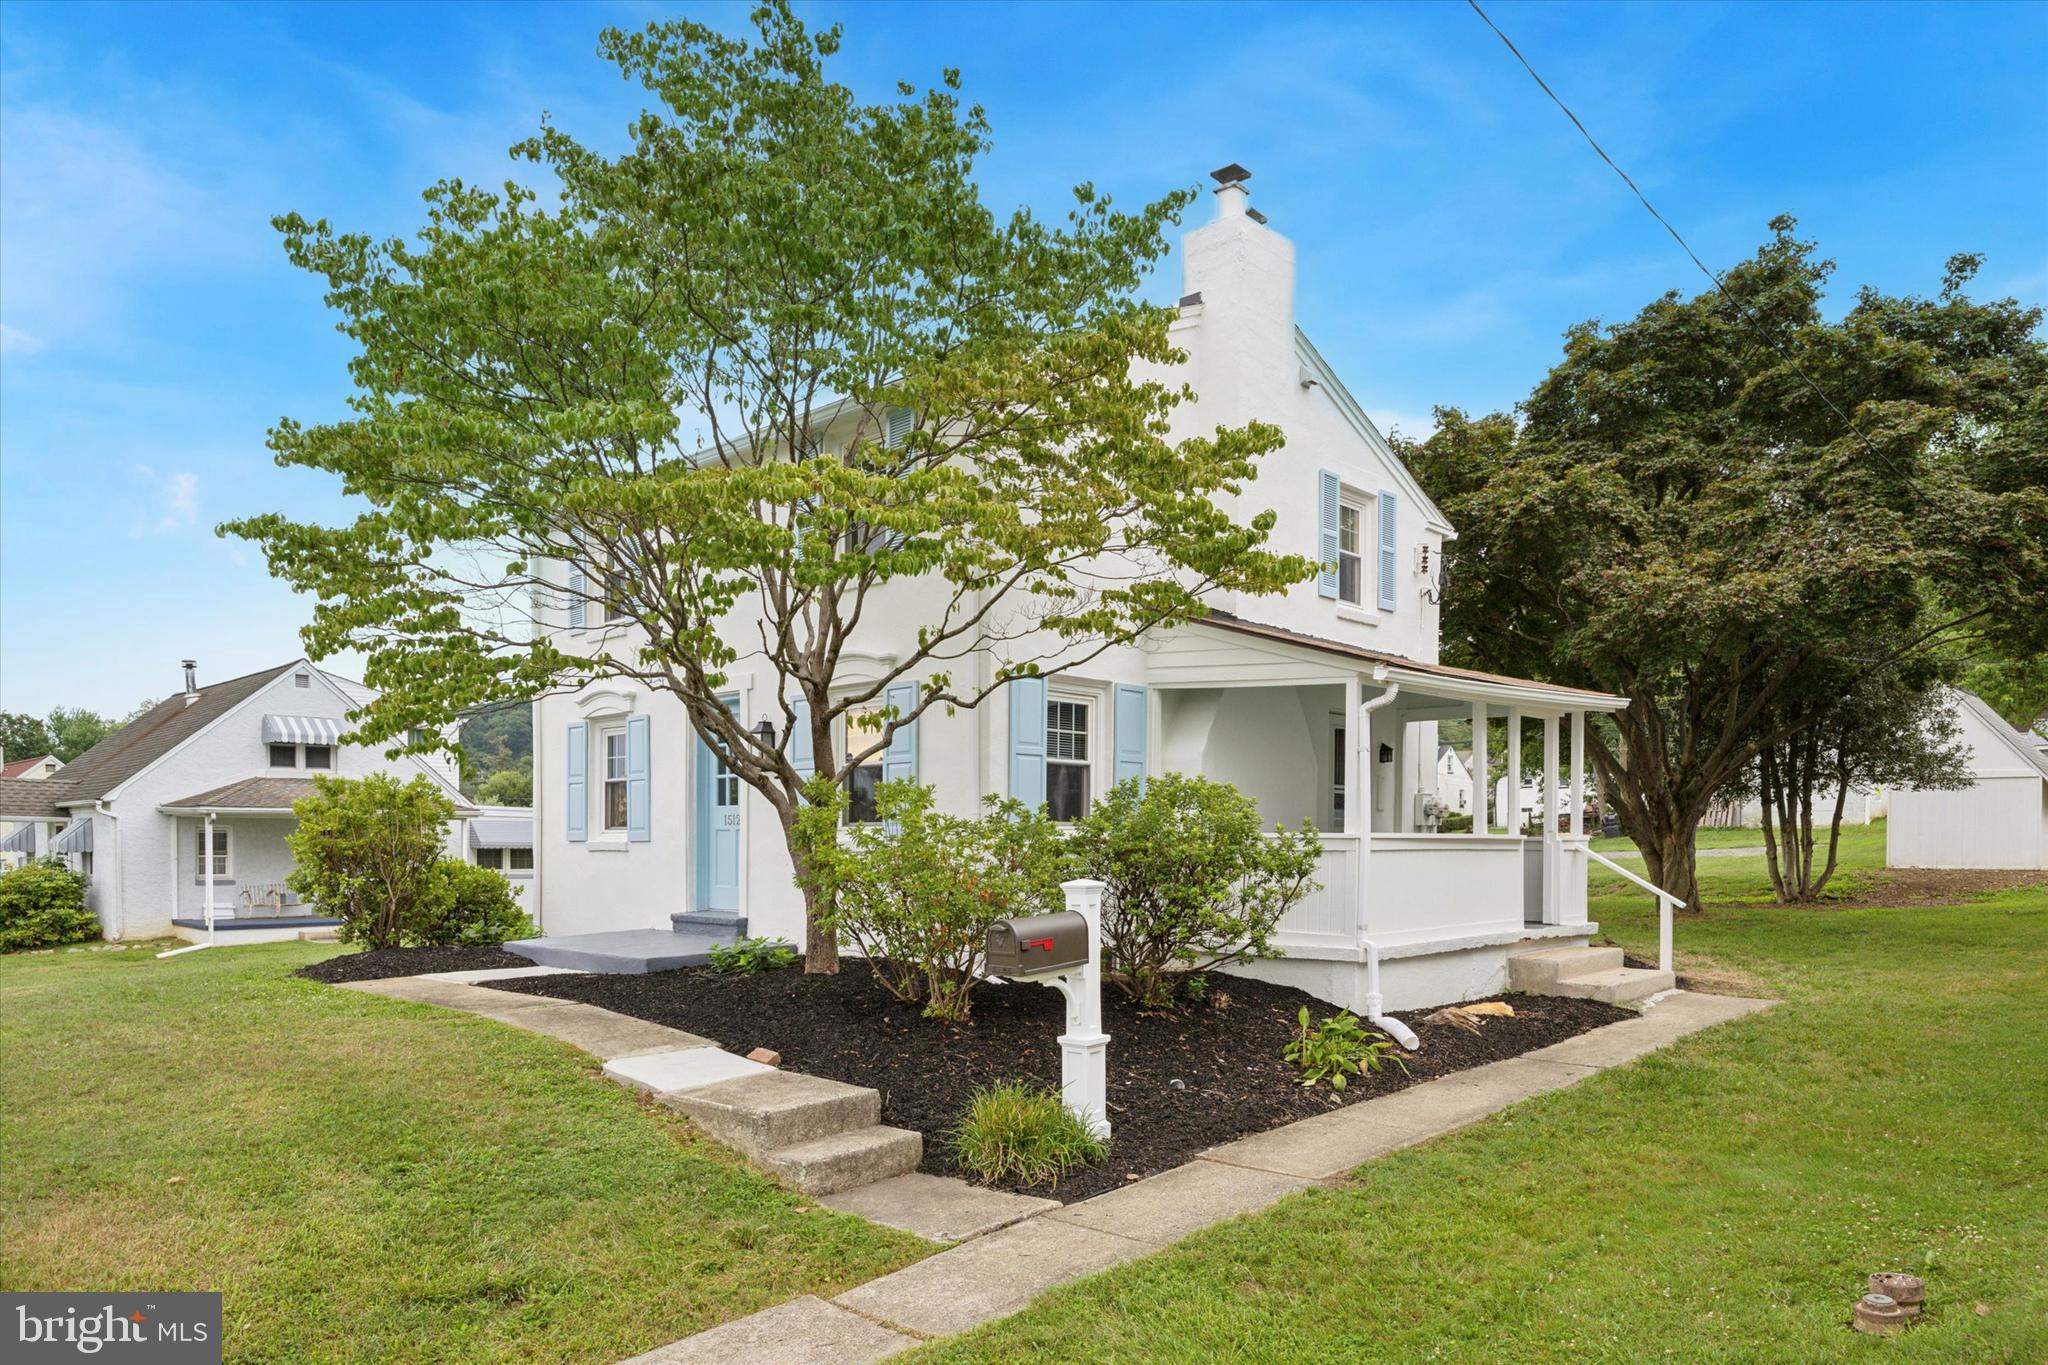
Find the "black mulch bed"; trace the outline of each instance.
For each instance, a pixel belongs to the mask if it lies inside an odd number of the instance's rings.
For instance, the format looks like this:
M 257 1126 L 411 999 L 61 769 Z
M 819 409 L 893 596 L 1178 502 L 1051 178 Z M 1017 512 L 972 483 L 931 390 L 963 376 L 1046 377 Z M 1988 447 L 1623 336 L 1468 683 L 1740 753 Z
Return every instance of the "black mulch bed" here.
M 694 968 L 642 975 L 555 975 L 490 983 L 493 988 L 572 999 L 711 1037 L 738 1054 L 763 1045 L 781 1052 L 784 1068 L 878 1089 L 884 1123 L 920 1131 L 925 1139 L 924 1171 L 959 1175 L 945 1138 L 975 1088 L 999 1080 L 1025 1080 L 1058 1089 L 1064 1004 L 1058 991 L 1041 985 L 984 983 L 975 987 L 971 1020 L 963 1026 L 928 1020 L 875 985 L 865 962 L 849 958 L 836 977 L 803 975 L 797 968 L 747 977 Z M 1420 1034 L 1421 1050 L 1406 1056 L 1407 1074 L 1391 1066 L 1374 1076 L 1354 1078 L 1341 1100 L 1325 1085 L 1306 1090 L 1282 1055 L 1304 1003 L 1318 1019 L 1335 1009 L 1296 989 L 1212 974 L 1210 999 L 1181 1013 L 1142 1013 L 1108 989 L 1103 1002 L 1109 1044 L 1108 1101 L 1115 1139 L 1108 1162 L 1035 1192 L 1071 1202 L 1180 1165 L 1208 1147 L 1456 1071 L 1508 1058 L 1635 1014 L 1588 1000 L 1514 996 L 1514 1018 L 1487 1018 L 1476 1035 L 1449 1024 L 1421 1025 L 1419 1013 L 1402 1016 Z
M 468 946 L 398 948 L 345 953 L 299 968 L 298 975 L 328 984 L 445 972 L 534 967 L 534 962 L 494 946 L 470 947 Z

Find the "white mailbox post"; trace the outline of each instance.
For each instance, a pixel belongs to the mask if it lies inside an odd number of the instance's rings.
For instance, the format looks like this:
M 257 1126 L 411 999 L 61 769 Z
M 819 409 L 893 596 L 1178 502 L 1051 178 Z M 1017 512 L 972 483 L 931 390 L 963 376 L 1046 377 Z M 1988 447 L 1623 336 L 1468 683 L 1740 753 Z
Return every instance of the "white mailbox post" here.
M 1065 1107 L 1082 1119 L 1093 1135 L 1106 1140 L 1112 1131 L 1106 1108 L 1106 1049 L 1110 1038 L 1102 1032 L 1100 959 L 1102 946 L 1101 923 L 1104 882 L 1088 878 L 1061 883 L 1067 910 L 1082 916 L 1088 925 L 1088 960 L 1078 969 L 1045 979 L 1063 994 L 1067 1007 L 1066 1031 L 1058 1038 L 1062 1051 L 1062 1096 Z

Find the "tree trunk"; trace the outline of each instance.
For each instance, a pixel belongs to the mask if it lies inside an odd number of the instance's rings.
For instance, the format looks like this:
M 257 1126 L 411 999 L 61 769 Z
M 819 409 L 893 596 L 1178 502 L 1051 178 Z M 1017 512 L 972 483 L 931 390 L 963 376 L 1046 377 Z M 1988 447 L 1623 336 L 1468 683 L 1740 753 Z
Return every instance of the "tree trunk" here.
M 1696 834 L 1693 827 L 1662 830 L 1652 845 L 1644 848 L 1646 865 L 1652 883 L 1673 895 L 1695 911 L 1701 908 L 1697 874 Z
M 778 810 L 796 882 L 804 897 L 805 919 L 804 975 L 837 975 L 840 969 L 839 944 L 836 931 L 825 919 L 825 907 L 819 905 L 817 893 L 805 875 L 804 856 L 796 831 L 794 809 L 787 812 Z
M 1768 750 L 1759 758 L 1758 783 L 1761 827 L 1769 875 L 1777 899 L 1782 903 L 1789 899 L 1789 891 L 1779 852 L 1779 837 L 1782 827 L 1776 816 L 1779 788 L 1778 775 L 1772 752 Z

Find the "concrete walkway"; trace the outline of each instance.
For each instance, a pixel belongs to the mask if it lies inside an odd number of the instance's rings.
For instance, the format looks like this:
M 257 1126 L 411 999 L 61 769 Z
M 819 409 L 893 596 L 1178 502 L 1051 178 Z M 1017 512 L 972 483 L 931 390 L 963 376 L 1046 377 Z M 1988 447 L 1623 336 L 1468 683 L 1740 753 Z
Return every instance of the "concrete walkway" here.
M 1216 1222 L 1258 1211 L 1299 1190 L 1341 1178 L 1365 1162 L 1472 1124 L 1524 1099 L 1566 1087 L 1609 1067 L 1624 1064 L 1698 1030 L 1768 1008 L 1772 1001 L 1673 992 L 1631 1019 L 1501 1062 L 1475 1068 L 1214 1148 L 1184 1166 L 1073 1205 L 1051 1208 L 836 1296 L 831 1302 L 807 1295 L 636 1357 L 628 1365 L 849 1363 L 882 1360 L 927 1340 L 956 1334 L 1017 1312 L 1047 1289 L 1146 1255 Z

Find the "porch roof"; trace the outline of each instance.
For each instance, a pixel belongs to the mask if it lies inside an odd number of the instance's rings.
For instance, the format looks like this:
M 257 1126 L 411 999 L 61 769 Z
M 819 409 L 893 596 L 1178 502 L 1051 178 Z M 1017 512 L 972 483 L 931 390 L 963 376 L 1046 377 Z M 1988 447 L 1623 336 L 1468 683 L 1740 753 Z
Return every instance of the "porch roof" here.
M 314 784 L 311 778 L 258 777 L 245 779 L 183 798 L 163 803 L 158 808 L 165 813 L 182 814 L 229 813 L 290 815 L 294 801 L 314 795 Z
M 1375 676 L 1434 695 L 1510 703 L 1523 702 L 1552 708 L 1612 712 L 1626 708 L 1626 697 L 1533 680 L 1423 662 L 1345 642 L 1335 641 L 1213 610 L 1198 625 L 1302 648 L 1372 667 Z

